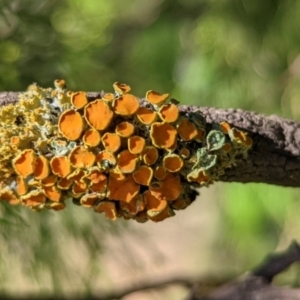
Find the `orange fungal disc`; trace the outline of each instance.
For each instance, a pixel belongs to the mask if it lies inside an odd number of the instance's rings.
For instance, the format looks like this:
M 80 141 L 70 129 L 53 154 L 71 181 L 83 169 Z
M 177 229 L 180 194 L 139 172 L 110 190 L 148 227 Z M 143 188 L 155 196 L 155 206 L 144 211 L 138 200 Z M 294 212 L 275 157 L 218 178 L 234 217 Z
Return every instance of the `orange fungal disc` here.
M 25 178 L 32 174 L 34 171 L 34 166 L 36 157 L 35 152 L 31 149 L 25 149 L 27 150 L 23 150 L 20 154 L 19 153 L 15 159 L 13 159 L 12 164 L 14 169 L 17 174 Z
M 154 184 L 150 185 L 149 189 L 152 195 L 161 200 L 173 201 L 177 199 L 180 195 L 182 191 L 182 187 L 179 175 L 174 177 L 172 176 L 166 176 L 164 180 L 158 184 Z
M 45 187 L 46 185 L 46 187 L 53 186 L 57 181 L 58 177 L 56 175 L 52 175 L 48 177 L 43 179 L 39 182 L 41 185 Z M 30 182 L 29 183 L 30 185 Z
M 44 179 L 44 178 L 48 177 L 50 173 L 50 169 L 48 160 L 45 156 L 41 155 L 36 158 L 34 168 L 34 177 L 38 180 Z
M 89 208 L 94 206 L 100 199 L 98 195 L 95 193 L 91 194 L 88 194 L 81 197 L 80 202 L 82 206 L 87 207 Z
M 127 142 L 128 146 L 128 150 L 133 154 L 138 154 L 142 153 L 145 147 L 146 143 L 145 139 L 141 137 L 136 135 L 129 138 Z
M 111 102 L 115 99 L 115 95 L 112 93 L 107 93 L 103 95 L 101 99 L 107 102 Z
M 113 177 L 111 176 L 110 175 L 108 188 L 109 194 L 108 196 L 110 200 L 117 200 L 122 201 L 129 202 L 135 197 L 138 195 L 140 189 L 140 185 L 136 183 L 132 176 L 130 174 L 129 176 L 122 180 L 117 180 Z
M 197 182 L 201 185 L 203 185 L 207 183 L 210 179 L 210 178 L 207 173 L 203 170 L 199 169 L 197 169 L 191 172 L 187 175 L 187 180 L 190 182 Z
M 147 101 L 151 103 L 152 104 L 157 105 L 161 105 L 166 101 L 169 96 L 169 93 L 161 94 L 155 91 L 151 90 L 149 90 L 148 92 L 147 90 L 146 97 Z
M 106 218 L 113 220 L 115 220 L 117 217 L 117 213 L 115 203 L 111 201 L 101 201 L 96 205 L 94 207 L 94 211 L 100 213 L 105 213 Z
M 7 201 L 9 204 L 14 205 L 20 204 L 20 199 L 16 196 L 12 190 L 5 189 L 0 191 L 0 200 Z
M 168 173 L 164 167 L 162 166 L 157 166 L 154 172 L 154 177 L 159 180 L 163 180 L 166 176 Z
M 58 128 L 61 134 L 68 139 L 72 141 L 79 139 L 83 131 L 84 127 L 84 123 L 83 119 L 77 111 L 70 109 L 65 111 L 60 115 L 58 122 Z
M 172 103 L 168 103 L 170 104 L 166 104 L 161 107 L 158 113 L 161 119 L 166 122 L 169 123 L 171 123 L 176 122 L 179 116 L 179 111 L 178 106 Z
M 224 122 L 220 122 L 220 129 L 221 129 L 223 133 L 228 134 L 231 128 L 231 127 L 227 122 L 223 121 Z
M 84 107 L 88 102 L 87 96 L 85 92 L 80 91 L 80 92 L 73 93 L 71 97 L 71 102 L 73 106 L 77 109 L 80 109 Z
M 153 145 L 159 148 L 169 149 L 170 148 L 176 143 L 177 133 L 177 132 L 173 126 L 168 123 L 164 123 L 156 122 L 151 125 L 150 131 L 150 135 L 151 139 Z
M 86 131 L 85 132 L 82 138 L 84 144 L 90 147 L 95 147 L 99 145 L 101 141 L 101 137 L 100 133 L 96 130 L 92 128 L 91 128 Z
M 134 126 L 129 122 L 125 121 L 120 123 L 116 126 L 115 132 L 121 137 L 127 138 L 131 136 L 134 132 Z
M 139 107 L 139 103 L 138 99 L 134 96 L 130 94 L 126 94 L 118 98 L 114 101 L 114 106 L 113 108 L 115 113 L 119 115 L 126 116 L 130 116 L 134 114 L 135 114 Z
M 155 122 L 157 118 L 157 114 L 156 112 L 145 107 L 139 107 L 139 108 L 136 113 L 136 115 L 138 119 L 142 124 L 149 125 Z
M 137 183 L 141 185 L 149 186 L 153 177 L 153 170 L 151 167 L 144 165 L 142 165 L 139 169 L 134 172 L 132 176 L 136 182 Z
M 60 189 L 65 190 L 71 189 L 70 188 L 73 183 L 74 182 L 66 178 L 60 178 L 57 183 L 57 187 Z
M 102 143 L 106 150 L 107 150 L 114 153 L 114 152 L 118 151 L 121 145 L 121 140 L 120 136 L 115 133 L 110 133 L 108 132 L 104 134 L 102 138 Z
M 119 168 L 122 173 L 130 173 L 134 172 L 137 166 L 138 157 L 134 154 L 133 154 L 128 150 L 123 150 L 123 151 L 119 153 L 117 163 L 118 168 Z
M 147 210 L 147 214 L 149 218 L 153 221 L 161 221 L 170 216 L 169 214 L 169 210 L 167 201 L 158 199 L 153 195 L 152 195 L 150 191 L 146 191 L 144 194 Z
M 185 159 L 189 157 L 190 155 L 190 150 L 187 148 L 182 148 L 179 152 L 180 156 L 184 158 Z
M 70 162 L 73 167 L 78 168 L 89 168 L 93 166 L 95 162 L 96 158 L 95 154 L 84 147 L 82 146 L 77 146 L 70 152 L 69 157 Z
M 28 185 L 24 178 L 20 176 L 18 176 L 16 180 L 17 186 L 17 187 L 16 191 L 18 195 L 23 195 L 27 193 L 28 189 Z
M 143 162 L 148 165 L 152 165 L 153 164 L 157 161 L 158 157 L 158 151 L 155 147 L 151 146 L 147 146 L 143 152 L 142 155 Z
M 46 202 L 46 197 L 42 191 L 38 190 L 34 190 L 28 193 L 29 194 L 24 195 L 21 197 L 22 203 L 26 205 L 27 206 L 33 207 L 37 206 Z
M 48 198 L 53 201 L 58 202 L 60 201 L 61 197 L 62 196 L 60 191 L 58 190 L 56 186 L 51 186 L 49 187 L 44 187 L 44 193 L 46 196 Z
M 59 211 L 65 208 L 66 206 L 66 204 L 62 202 L 53 202 L 46 205 L 51 209 L 56 210 L 54 211 Z
M 82 194 L 87 192 L 87 184 L 84 182 L 78 181 L 74 183 L 72 188 L 72 192 L 73 192 L 75 197 L 77 197 L 78 195 L 78 197 Z
M 116 93 L 119 94 L 124 94 L 128 93 L 131 89 L 132 88 L 128 85 L 123 83 L 115 82 L 113 85 L 113 87 Z
M 87 122 L 91 127 L 97 130 L 103 130 L 107 128 L 110 124 L 112 120 L 114 115 L 112 111 L 107 104 L 103 100 L 97 99 L 96 99 L 85 106 L 84 111 L 84 115 Z
M 169 154 L 163 158 L 163 166 L 167 171 L 172 172 L 177 172 L 181 170 L 184 164 L 182 158 L 179 156 L 175 154 Z
M 198 132 L 196 126 L 186 118 L 183 118 L 180 122 L 177 129 L 179 135 L 182 139 L 184 141 L 189 141 L 197 137 Z
M 107 150 L 103 150 L 98 153 L 96 157 L 96 161 L 99 167 L 101 168 L 105 162 L 108 162 L 110 166 L 114 166 L 115 165 L 117 161 L 115 155 L 111 152 Z
M 50 162 L 50 164 L 52 171 L 54 174 L 59 176 L 60 177 L 65 177 L 71 173 L 72 168 L 69 160 L 68 157 L 64 156 L 60 156 L 56 157 L 53 157 Z

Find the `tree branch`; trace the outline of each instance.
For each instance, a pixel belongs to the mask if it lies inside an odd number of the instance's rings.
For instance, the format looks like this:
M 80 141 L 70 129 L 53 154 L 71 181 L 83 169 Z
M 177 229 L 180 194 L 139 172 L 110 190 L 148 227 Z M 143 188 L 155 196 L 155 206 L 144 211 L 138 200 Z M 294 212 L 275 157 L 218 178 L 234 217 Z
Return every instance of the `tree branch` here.
M 252 112 L 244 111 L 240 109 L 218 109 L 210 107 L 201 107 L 184 105 L 179 107 L 182 113 L 186 113 L 200 111 L 208 123 L 218 123 L 222 121 L 226 121 L 236 127 L 248 132 L 253 141 L 253 147 L 250 151 L 247 159 L 241 158 L 240 162 L 236 167 L 226 170 L 225 174 L 219 178 L 220 181 L 229 182 L 240 182 L 244 183 L 255 182 L 267 183 L 284 186 L 300 187 L 300 124 L 294 121 L 278 117 L 274 115 L 266 116 Z M 19 92 L 0 92 L 0 106 L 10 104 L 17 103 Z M 100 97 L 104 92 L 88 92 L 89 101 Z M 145 105 L 145 99 L 140 99 L 142 105 Z
M 293 242 L 286 251 L 276 255 L 271 256 L 259 267 L 251 273 L 242 276 L 236 280 L 218 288 L 207 297 L 203 297 L 197 292 L 201 293 L 201 289 L 196 288 L 192 291 L 190 296 L 185 300 L 258 300 L 262 299 L 267 300 L 288 300 L 286 299 L 295 300 L 300 300 L 300 289 L 294 289 L 286 287 L 270 286 L 271 279 L 286 269 L 292 264 L 300 261 L 300 246 L 295 242 Z

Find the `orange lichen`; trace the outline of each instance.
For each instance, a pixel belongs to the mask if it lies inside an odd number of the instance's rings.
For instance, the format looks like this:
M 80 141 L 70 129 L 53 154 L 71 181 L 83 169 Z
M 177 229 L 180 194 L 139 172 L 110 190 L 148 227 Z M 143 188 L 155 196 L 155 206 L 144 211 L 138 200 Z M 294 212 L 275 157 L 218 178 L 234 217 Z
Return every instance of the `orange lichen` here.
M 96 158 L 95 154 L 84 147 L 82 146 L 77 146 L 70 152 L 69 157 L 70 162 L 73 167 L 78 168 L 89 168 L 93 166 L 95 162 Z
M 162 166 L 157 166 L 154 172 L 154 177 L 158 180 L 163 180 L 165 178 L 168 173 L 164 167 Z
M 230 143 L 226 143 L 222 146 L 222 150 L 225 152 L 230 152 L 232 148 L 231 144 Z
M 43 190 L 47 198 L 48 198 L 53 201 L 58 202 L 60 201 L 61 197 L 62 196 L 60 191 L 58 190 L 56 186 L 50 186 L 48 187 L 44 187 Z
M 101 99 L 107 102 L 110 102 L 114 100 L 115 99 L 115 95 L 112 93 L 107 93 L 103 95 Z
M 40 180 L 45 178 L 49 176 L 50 172 L 49 164 L 48 160 L 45 156 L 41 155 L 36 158 L 34 168 L 34 173 L 33 171 L 34 177 L 38 180 Z
M 179 153 L 181 157 L 183 157 L 185 159 L 189 157 L 190 155 L 190 150 L 187 148 L 184 148 L 180 149 Z
M 18 176 L 16 180 L 17 186 L 16 191 L 18 195 L 23 195 L 27 193 L 28 189 L 28 185 L 26 181 L 23 177 L 19 176 Z
M 96 99 L 85 106 L 84 111 L 84 115 L 86 119 L 88 124 L 93 128 L 97 130 L 105 130 L 110 124 L 112 120 L 114 115 L 112 111 L 109 107 L 107 103 L 102 100 L 98 99 Z
M 162 122 L 164 123 L 156 122 L 151 125 L 150 131 L 150 135 L 151 139 L 153 145 L 159 148 L 163 148 L 166 149 L 170 148 L 176 143 L 177 133 L 176 129 L 171 125 L 168 123 Z
M 21 176 L 25 178 L 32 174 L 34 171 L 34 167 L 36 156 L 33 150 L 31 149 L 27 149 L 23 151 L 18 155 L 16 157 L 12 162 L 12 164 L 16 173 Z
M 145 139 L 141 137 L 136 135 L 129 138 L 127 142 L 128 148 L 129 151 L 133 154 L 138 154 L 142 153 L 145 147 L 146 143 Z
M 84 107 L 88 102 L 87 96 L 85 92 L 80 91 L 80 92 L 73 93 L 71 97 L 71 102 L 73 106 L 77 109 L 80 109 Z
M 176 200 L 180 195 L 182 191 L 182 187 L 181 183 L 180 178 L 179 176 L 166 176 L 163 181 L 156 183 L 150 185 L 149 189 L 152 195 L 161 200 L 165 200 L 170 201 Z
M 151 183 L 151 182 L 153 175 L 153 169 L 150 167 L 145 165 L 141 165 L 143 166 L 140 166 L 138 170 L 137 170 L 133 173 L 133 177 L 136 182 L 141 185 L 149 186 Z
M 84 182 L 84 178 L 86 177 L 86 171 L 81 169 L 76 169 L 76 170 L 67 176 L 67 179 L 72 181 L 75 182 Z
M 134 126 L 129 122 L 125 121 L 120 123 L 116 126 L 115 132 L 120 136 L 126 138 L 131 136 L 134 132 Z
M 196 169 L 187 175 L 187 180 L 190 182 L 197 182 L 201 185 L 203 185 L 207 183 L 210 179 L 210 177 L 205 171 L 200 169 Z
M 57 183 L 57 187 L 60 189 L 64 190 L 68 190 L 71 186 L 73 183 L 74 182 L 66 178 L 60 178 Z
M 182 139 L 182 140 L 187 141 L 189 141 L 197 137 L 198 133 L 196 126 L 186 118 L 183 118 L 180 122 L 177 128 L 178 133 Z
M 121 180 L 116 180 L 114 177 L 110 176 L 108 188 L 109 192 L 108 198 L 111 200 L 117 200 L 122 201 L 129 202 L 135 197 L 138 195 L 140 189 L 140 185 L 136 183 L 132 176 L 128 175 L 125 179 Z
M 152 104 L 157 105 L 161 105 L 166 101 L 169 96 L 169 93 L 161 94 L 153 90 L 148 90 L 146 94 L 146 99 Z
M 197 142 L 202 143 L 205 139 L 205 130 L 200 128 L 197 129 L 197 134 L 195 138 L 194 138 Z
M 87 207 L 89 208 L 94 206 L 97 202 L 98 201 L 100 200 L 99 196 L 95 193 L 91 194 L 88 194 L 81 197 L 80 201 L 81 205 L 85 206 L 83 207 Z
M 48 204 L 47 203 L 47 207 L 56 211 L 59 211 L 65 208 L 66 206 L 66 204 L 61 202 L 53 202 Z
M 130 94 L 126 94 L 118 98 L 114 101 L 114 105 L 113 109 L 116 114 L 124 116 L 130 116 L 134 114 L 135 114 L 139 107 L 139 103 L 138 99 L 134 96 Z
M 50 164 L 52 171 L 54 174 L 59 176 L 60 177 L 65 177 L 70 174 L 72 169 L 71 166 L 69 159 L 65 156 L 60 156 L 56 157 L 53 157 L 50 162 Z
M 223 121 L 224 122 L 220 122 L 219 126 L 223 133 L 228 134 L 231 128 L 231 127 L 227 122 Z
M 23 196 L 21 198 L 22 203 L 26 205 L 27 206 L 33 207 L 37 206 L 46 202 L 46 197 L 42 191 L 38 190 L 34 190 Z
M 79 112 L 71 109 L 63 112 L 60 116 L 58 122 L 58 127 L 61 134 L 68 139 L 72 141 L 74 141 L 78 139 L 81 135 L 83 131 L 84 127 L 84 122 L 82 117 Z
M 120 203 L 120 207 L 123 212 L 125 211 L 126 212 L 132 216 L 136 215 L 136 214 L 145 209 L 145 204 L 144 197 L 143 195 L 139 195 L 128 202 L 121 201 Z
M 143 152 L 142 155 L 143 162 L 148 165 L 152 165 L 157 161 L 158 157 L 158 151 L 155 147 L 151 146 L 147 146 Z
M 85 182 L 77 181 L 73 184 L 72 189 L 72 191 L 74 195 L 74 197 L 80 197 L 82 194 L 87 192 L 87 184 Z
M 133 154 L 128 150 L 122 150 L 124 151 L 120 152 L 117 158 L 117 165 L 121 172 L 124 173 L 131 173 L 135 171 L 137 165 L 138 157 L 134 154 Z
M 157 117 L 157 113 L 156 112 L 145 107 L 139 107 L 139 108 L 136 113 L 136 115 L 139 121 L 144 124 L 147 125 L 149 125 L 156 121 Z
M 12 190 L 5 189 L 0 191 L 0 200 L 6 201 L 10 204 L 12 205 L 16 205 L 20 203 L 20 200 L 15 194 Z
M 54 82 L 54 86 L 58 89 L 64 89 L 66 88 L 66 84 L 65 80 L 61 79 L 56 79 Z
M 126 178 L 126 175 L 122 173 L 120 169 L 117 167 L 115 168 L 111 170 L 110 170 L 109 174 L 117 180 L 122 180 Z
M 108 132 L 104 134 L 102 138 L 102 143 L 103 145 L 106 149 L 107 150 L 114 153 L 114 152 L 118 151 L 121 146 L 121 141 L 120 136 L 115 133 L 112 133 Z
M 90 147 L 95 147 L 99 145 L 101 141 L 101 137 L 100 133 L 96 130 L 92 128 L 85 131 L 85 132 L 82 138 L 84 144 Z
M 179 156 L 175 154 L 169 154 L 163 158 L 163 166 L 167 171 L 174 172 L 179 172 L 182 168 L 184 164 L 182 158 Z
M 131 89 L 132 88 L 128 85 L 123 83 L 115 82 L 113 85 L 113 87 L 116 93 L 119 94 L 124 94 L 128 93 Z
M 158 113 L 161 119 L 166 122 L 169 123 L 171 123 L 176 122 L 179 116 L 179 111 L 178 106 L 172 103 L 168 103 L 170 104 L 166 104 L 161 107 Z
M 114 166 L 115 165 L 117 161 L 115 155 L 111 152 L 107 150 L 103 150 L 98 153 L 96 157 L 96 161 L 98 165 L 98 166 L 102 168 L 104 163 L 108 163 L 110 166 Z
M 47 209 L 62 210 L 73 197 L 73 203 L 92 208 L 97 212 L 104 212 L 109 219 L 123 218 L 144 222 L 150 219 L 156 222 L 174 215 L 173 209 L 183 209 L 195 200 L 196 193 L 192 191 L 193 187 L 210 184 L 213 180 L 217 180 L 230 167 L 235 164 L 238 157 L 247 157 L 247 153 L 253 142 L 247 133 L 233 127 L 226 122 L 217 123 L 211 122 L 207 124 L 202 112 L 192 110 L 180 111 L 177 100 L 172 99 L 166 104 L 168 94 L 160 94 L 152 90 L 147 92 L 145 101 L 141 101 L 141 108 L 138 98 L 127 93 L 131 90 L 127 84 L 114 83 L 115 93 L 101 93 L 95 101 L 96 96 L 87 97 L 86 93 L 68 91 L 64 80 L 55 80 L 55 88 L 44 89 L 35 84 L 31 85 L 28 91 L 21 94 L 18 102 L 13 105 L 6 105 L 0 108 L 0 118 L 3 126 L 0 126 L 0 145 L 1 149 L 0 166 L 0 199 L 13 204 L 24 204 L 35 210 Z
M 150 191 L 146 191 L 144 194 L 147 210 L 147 215 L 152 221 L 156 222 L 161 221 L 168 217 L 172 216 L 172 213 L 168 205 L 167 201 L 156 198 Z
M 117 213 L 115 203 L 111 201 L 101 201 L 95 206 L 94 207 L 94 211 L 99 213 L 104 212 L 107 219 L 115 220 L 117 217 Z
M 42 186 L 46 187 L 53 186 L 57 181 L 58 177 L 56 175 L 52 175 L 48 177 L 44 179 L 43 179 L 39 182 Z M 31 184 L 31 182 L 28 183 Z M 40 186 L 39 184 L 38 186 Z

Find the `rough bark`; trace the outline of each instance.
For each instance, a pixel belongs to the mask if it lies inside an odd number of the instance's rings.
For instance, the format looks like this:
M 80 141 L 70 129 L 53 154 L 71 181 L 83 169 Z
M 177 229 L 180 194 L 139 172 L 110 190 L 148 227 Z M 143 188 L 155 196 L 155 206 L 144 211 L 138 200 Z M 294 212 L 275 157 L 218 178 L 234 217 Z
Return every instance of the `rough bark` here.
M 253 182 L 267 183 L 284 186 L 300 187 L 300 124 L 294 121 L 278 117 L 277 115 L 266 116 L 252 112 L 244 111 L 240 109 L 220 109 L 209 107 L 188 106 L 184 105 L 179 107 L 182 113 L 200 111 L 208 123 L 226 121 L 236 127 L 248 132 L 253 141 L 253 147 L 250 151 L 247 159 L 242 158 L 237 166 L 231 169 L 227 169 L 225 173 L 219 180 L 226 182 L 240 182 L 244 183 Z M 18 102 L 18 92 L 0 92 L 0 106 Z M 90 100 L 100 97 L 103 92 L 90 92 L 88 95 Z M 142 105 L 145 105 L 145 99 L 140 99 Z

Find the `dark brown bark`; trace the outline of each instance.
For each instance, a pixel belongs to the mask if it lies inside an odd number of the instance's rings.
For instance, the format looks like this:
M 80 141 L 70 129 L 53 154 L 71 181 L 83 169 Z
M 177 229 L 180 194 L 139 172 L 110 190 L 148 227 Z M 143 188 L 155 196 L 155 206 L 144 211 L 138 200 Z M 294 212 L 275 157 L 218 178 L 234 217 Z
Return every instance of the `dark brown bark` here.
M 248 132 L 253 140 L 253 147 L 250 151 L 247 159 L 241 158 L 238 166 L 227 170 L 223 176 L 218 180 L 226 182 L 240 182 L 244 183 L 253 182 L 267 183 L 284 186 L 300 187 L 300 124 L 294 121 L 278 117 L 274 115 L 266 116 L 252 112 L 244 111 L 240 109 L 218 109 L 210 107 L 184 106 L 180 106 L 181 113 L 200 111 L 208 123 L 218 123 L 222 121 L 226 121 L 236 127 Z M 19 92 L 0 92 L 0 106 L 17 102 Z M 101 96 L 102 92 L 90 92 L 88 95 L 91 100 Z M 145 104 L 144 98 L 140 103 Z

